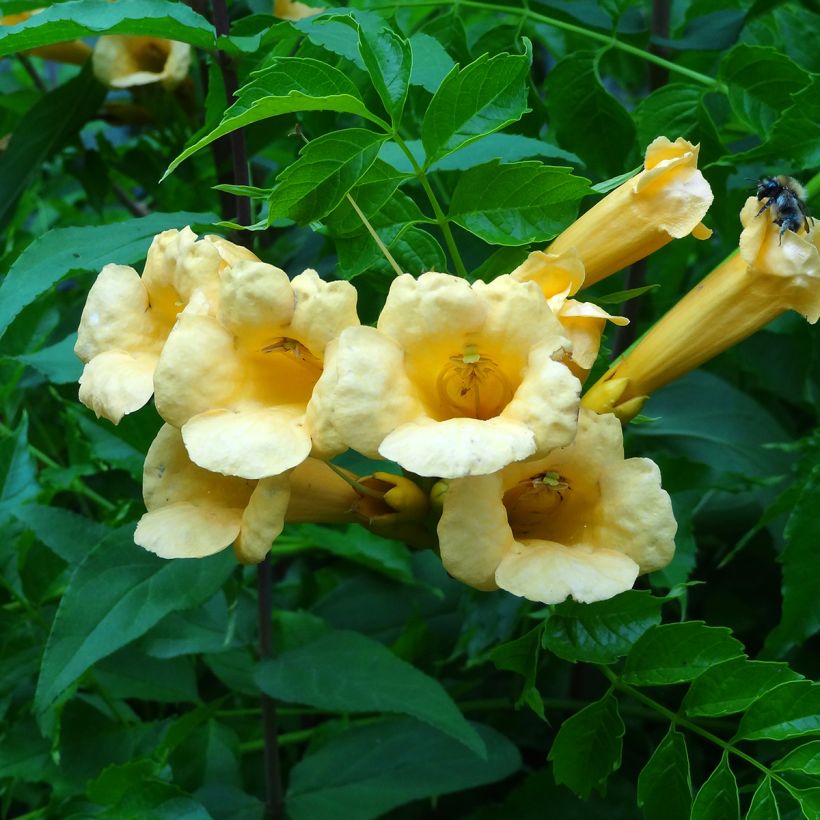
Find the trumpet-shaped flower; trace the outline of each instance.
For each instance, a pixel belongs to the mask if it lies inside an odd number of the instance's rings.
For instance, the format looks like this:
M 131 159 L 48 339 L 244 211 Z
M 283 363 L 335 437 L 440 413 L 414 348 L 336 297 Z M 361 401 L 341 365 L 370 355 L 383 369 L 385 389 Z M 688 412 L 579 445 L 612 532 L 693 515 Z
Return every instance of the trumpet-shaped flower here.
M 780 240 L 778 227 L 768 213 L 758 216 L 759 202 L 755 197 L 749 197 L 739 216 L 744 227 L 740 239 L 740 250 L 708 275 L 649 330 L 641 340 L 588 391 L 583 400 L 583 405 L 599 412 L 614 412 L 626 422 L 637 413 L 651 393 L 749 336 L 786 310 L 793 309 L 813 324 L 820 318 L 820 243 L 815 220 L 809 220 L 814 226 L 808 234 L 786 231 Z
M 211 555 L 233 544 L 238 559 L 244 563 L 257 563 L 262 560 L 287 521 L 321 521 L 331 523 L 357 520 L 352 509 L 358 497 L 354 490 L 324 463 L 314 459 L 308 459 L 296 469 L 280 475 L 258 481 L 220 475 L 205 470 L 191 463 L 178 430 L 165 424 L 149 449 L 144 466 L 143 491 L 147 513 L 142 516 L 135 534 L 136 544 L 164 558 L 196 558 Z
M 585 269 L 585 286 L 589 286 L 647 256 L 673 240 L 691 234 L 700 239 L 708 238 L 712 233 L 700 223 L 713 200 L 711 188 L 697 167 L 698 147 L 679 137 L 674 143 L 664 137 L 659 137 L 647 147 L 643 170 L 610 193 L 579 218 L 551 243 L 548 250 L 551 254 L 562 254 L 575 247 Z
M 621 426 L 614 416 L 581 411 L 575 442 L 541 460 L 510 465 L 496 474 L 450 480 L 443 494 L 443 510 L 438 529 L 442 561 L 452 576 L 482 591 L 501 588 L 521 597 L 548 604 L 558 603 L 570 596 L 581 602 L 603 601 L 632 587 L 637 575 L 664 567 L 673 557 L 676 526 L 668 494 L 661 489 L 659 468 L 651 461 L 643 458 L 624 459 Z
M 349 446 L 366 455 L 391 459 L 417 475 L 451 477 L 492 473 L 511 462 L 542 455 L 573 440 L 576 424 L 579 382 L 559 360 L 569 344 L 538 286 L 502 276 L 490 283 L 469 283 L 451 275 L 429 272 L 416 279 L 406 273 L 393 282 L 377 326 L 348 328 L 328 349 L 324 373 L 317 384 L 308 414 L 317 452 L 336 453 Z
M 344 328 L 358 324 L 355 289 L 348 282 L 323 282 L 315 271 L 307 270 L 290 281 L 283 270 L 261 262 L 243 260 L 222 272 L 216 316 L 203 293 L 191 301 L 180 316 L 162 351 L 154 379 L 157 412 L 168 422 L 181 430 L 189 455 L 196 464 L 211 471 L 255 480 L 278 474 L 301 464 L 311 451 L 311 428 L 304 416 L 315 385 L 321 374 L 326 345 Z
M 112 88 L 124 88 L 146 85 L 159 82 L 168 89 L 176 87 L 187 77 L 191 59 L 191 48 L 189 44 L 155 37 L 110 35 L 100 37 L 94 46 L 92 60 L 94 74 L 101 83 Z
M 23 52 L 25 54 L 39 57 L 48 60 L 70 64 L 81 65 L 91 56 L 92 50 L 88 45 L 80 40 L 61 42 L 42 46 Z M 15 26 L 24 22 L 34 15 L 38 14 L 45 9 L 39 8 L 24 11 L 0 17 L 0 26 L 7 27 Z
M 156 236 L 148 252 L 142 277 L 131 267 L 114 264 L 105 265 L 91 289 L 81 318 L 75 352 L 86 365 L 80 380 L 79 399 L 99 416 L 103 416 L 116 424 L 123 416 L 140 408 L 150 399 L 153 392 L 153 374 L 163 345 L 180 312 L 197 288 L 215 299 L 217 295 L 220 271 L 241 259 L 257 259 L 250 251 L 213 235 L 199 241 L 189 227 L 181 231 L 169 230 Z
M 554 313 L 558 318 L 573 347 L 562 360 L 583 383 L 595 361 L 599 351 L 602 334 L 607 321 L 622 326 L 630 321 L 624 317 L 612 315 L 593 303 L 569 299 L 583 286 L 585 278 L 584 267 L 575 248 L 558 254 L 535 251 L 510 275 L 519 282 L 534 281 L 541 289 Z

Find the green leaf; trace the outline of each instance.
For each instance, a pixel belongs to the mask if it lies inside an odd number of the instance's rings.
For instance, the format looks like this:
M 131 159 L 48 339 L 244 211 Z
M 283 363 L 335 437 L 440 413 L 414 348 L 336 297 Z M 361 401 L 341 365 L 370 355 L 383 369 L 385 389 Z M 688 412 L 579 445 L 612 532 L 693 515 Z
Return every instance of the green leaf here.
M 780 820 L 780 813 L 776 798 L 771 785 L 771 778 L 765 777 L 756 790 L 752 798 L 745 820 Z
M 820 631 L 820 551 L 817 547 L 820 542 L 820 516 L 816 513 L 820 507 L 820 466 L 816 466 L 808 477 L 789 516 L 784 533 L 785 548 L 777 558 L 783 565 L 782 586 L 783 605 L 780 623 L 766 639 L 766 648 L 782 655 Z
M 655 750 L 638 776 L 637 793 L 638 806 L 642 809 L 645 820 L 689 820 L 692 801 L 692 789 L 688 756 L 685 737 L 671 726 L 667 734 Z
M 74 138 L 87 121 L 94 117 L 105 95 L 105 89 L 94 77 L 90 67 L 86 67 L 79 75 L 46 94 L 28 110 L 13 131 L 7 147 L 0 155 L 0 190 L 4 191 L 0 204 L 0 225 L 5 223 L 19 197 L 35 176 L 41 172 L 42 162 Z M 10 29 L 0 26 L 0 46 L 5 44 L 3 38 Z M 56 7 L 33 16 L 30 20 L 46 15 Z
M 199 224 L 209 224 L 218 218 L 212 213 L 155 213 L 148 216 L 105 225 L 52 229 L 31 243 L 13 264 L 0 286 L 0 337 L 4 333 L 14 318 L 29 304 L 72 271 L 87 270 L 97 271 L 108 262 L 129 265 L 144 259 L 153 236 L 164 230 Z
M 141 648 L 149 655 L 156 658 L 172 658 L 177 656 L 204 653 L 216 653 L 224 651 L 236 640 L 234 623 L 230 618 L 224 595 L 220 592 L 200 607 L 168 615 L 147 633 L 140 643 Z
M 636 288 L 633 288 L 608 294 L 604 296 L 595 296 L 595 303 L 601 305 L 619 305 L 625 302 L 639 297 L 647 293 L 660 288 L 660 284 L 652 284 Z
M 322 135 L 303 147 L 296 162 L 286 168 L 278 177 L 269 204 L 269 223 L 277 218 L 289 218 L 300 224 L 320 219 L 334 210 L 350 190 L 359 182 L 376 160 L 380 146 L 386 137 L 364 129 L 348 129 Z
M 617 699 L 609 691 L 601 700 L 591 704 L 563 722 L 547 757 L 553 764 L 553 772 L 556 783 L 566 785 L 581 798 L 587 798 L 595 788 L 603 795 L 607 778 L 621 766 L 622 740 L 625 731 L 625 727 L 618 711 Z
M 157 659 L 138 651 L 130 645 L 94 665 L 94 679 L 106 692 L 109 697 L 115 699 L 134 699 L 169 703 L 186 702 L 196 702 L 198 698 L 196 677 L 192 660 L 182 657 L 167 659 Z
M 160 37 L 186 42 L 201 48 L 212 48 L 215 43 L 214 29 L 206 19 L 184 4 L 165 0 L 119 0 L 116 4 L 101 0 L 73 0 L 50 6 L 17 25 L 0 28 L 0 56 L 97 34 L 122 34 Z
M 742 718 L 735 740 L 755 740 L 764 739 L 781 740 L 808 735 L 820 734 L 820 684 L 805 680 L 785 683 L 764 694 L 752 704 Z
M 736 780 L 730 768 L 728 760 L 728 754 L 724 753 L 720 763 L 699 790 L 693 803 L 691 816 L 692 820 L 739 820 L 740 815 L 738 790 Z
M 800 771 L 810 775 L 820 775 L 820 740 L 814 740 L 795 748 L 782 758 L 774 763 L 771 768 L 775 771 Z
M 376 29 L 360 25 L 359 30 L 358 46 L 372 83 L 391 118 L 393 124 L 396 128 L 400 123 L 409 88 L 413 62 L 413 56 L 410 43 L 387 25 Z
M 569 168 L 548 166 L 533 161 L 507 164 L 494 162 L 471 169 L 461 175 L 452 196 L 449 217 L 459 225 L 490 244 L 505 245 L 521 245 L 553 239 L 576 218 L 580 200 L 591 192 L 588 180 L 573 176 Z
M 304 757 L 291 770 L 286 802 L 288 814 L 293 820 L 368 820 L 382 816 L 391 809 L 414 800 L 430 798 L 483 785 L 503 779 L 519 769 L 521 762 L 518 750 L 502 734 L 486 726 L 474 724 L 474 729 L 487 748 L 487 760 L 478 759 L 459 744 L 427 726 L 406 718 L 382 721 L 373 725 L 350 728 L 326 743 L 317 751 Z
M 32 353 L 24 354 L 14 357 L 15 360 L 34 368 L 42 374 L 53 384 L 77 383 L 82 371 L 82 364 L 74 353 L 74 347 L 77 337 L 77 333 L 71 333 L 61 341 Z
M 409 41 L 412 54 L 412 71 L 410 79 L 411 84 L 421 86 L 432 94 L 437 91 L 444 79 L 453 68 L 454 62 L 440 42 L 433 37 L 423 32 L 416 32 L 410 36 Z
M 526 77 L 530 63 L 530 56 L 502 54 L 490 58 L 486 53 L 464 68 L 454 67 L 444 80 L 427 108 L 422 127 L 422 140 L 427 157 L 426 162 L 428 166 L 438 159 L 483 136 L 499 130 L 521 118 L 526 111 L 527 95 Z
M 802 676 L 790 669 L 787 664 L 761 661 L 752 661 L 742 658 L 737 658 L 717 665 L 705 671 L 692 684 L 682 704 L 686 713 L 692 716 L 716 717 L 743 711 L 762 694 L 786 682 L 800 679 Z
M 162 179 L 166 177 L 183 161 L 218 138 L 247 125 L 279 115 L 301 111 L 332 111 L 358 115 L 388 130 L 389 126 L 367 109 L 355 85 L 343 72 L 329 65 L 310 58 L 278 57 L 269 66 L 263 69 L 247 84 L 238 90 L 236 102 L 224 113 L 221 123 L 212 131 L 187 148 L 171 162 Z
M 213 595 L 235 568 L 235 559 L 230 550 L 205 559 L 168 561 L 161 559 L 134 545 L 132 528 L 125 528 L 99 543 L 76 569 L 60 602 L 44 652 L 34 703 L 38 712 L 44 712 L 61 693 L 93 664 L 139 637 L 170 612 L 193 607 Z
M 579 660 L 592 663 L 609 664 L 628 653 L 636 641 L 651 627 L 660 623 L 664 598 L 654 596 L 648 591 L 630 590 L 611 599 L 590 604 L 582 604 L 569 600 L 555 607 L 545 623 L 543 642 L 544 648 L 561 658 L 573 662 Z
M 4 718 L 4 733 L 3 740 L 0 744 L 0 778 L 19 780 L 23 782 L 36 782 L 43 779 L 44 774 L 51 770 L 51 743 L 44 739 L 31 719 L 9 726 L 6 718 Z
M 14 510 L 15 517 L 29 528 L 39 540 L 67 563 L 78 563 L 90 552 L 93 547 L 112 532 L 108 527 L 93 520 L 64 509 L 35 504 L 24 504 Z
M 28 415 L 24 414 L 15 430 L 0 431 L 0 521 L 4 521 L 6 512 L 15 513 L 18 508 L 37 494 L 36 468 L 29 448 L 29 426 Z
M 653 627 L 638 639 L 627 657 L 623 678 L 625 682 L 641 686 L 673 684 L 692 680 L 715 664 L 743 655 L 743 645 L 732 636 L 728 628 L 707 626 L 702 622 L 690 622 L 667 624 Z
M 792 95 L 798 92 L 808 84 L 810 75 L 794 62 L 779 49 L 769 46 L 740 43 L 732 48 L 723 58 L 720 69 L 720 77 L 729 87 L 729 100 L 736 115 L 754 131 L 761 134 L 768 133 Z
M 541 719 L 545 719 L 543 702 L 536 686 L 536 682 L 541 641 L 543 632 L 543 625 L 539 625 L 517 639 L 494 647 L 488 654 L 488 658 L 498 669 L 516 672 L 524 678 L 522 691 L 516 703 L 516 707 L 525 704 L 529 705 Z
M 609 175 L 613 175 L 622 171 L 635 140 L 635 127 L 627 111 L 602 85 L 598 72 L 599 52 L 577 51 L 557 62 L 547 76 L 547 105 L 559 144 L 566 146 L 583 158 L 586 164 Z
M 655 90 L 639 102 L 634 114 L 637 131 L 638 146 L 647 147 L 658 135 L 669 135 L 671 139 L 680 136 L 687 138 L 696 138 L 698 126 L 698 107 L 705 92 L 703 86 L 678 83 L 666 84 Z
M 806 820 L 818 820 L 820 817 L 820 787 L 800 788 L 789 785 L 787 785 L 790 794 L 799 802 L 801 810 Z
M 381 644 L 358 633 L 346 631 L 329 631 L 281 654 L 277 658 L 260 662 L 254 677 L 262 691 L 282 701 L 313 706 L 317 708 L 345 713 L 368 712 L 387 712 L 410 715 L 429 724 L 459 741 L 477 755 L 484 754 L 483 742 L 473 727 L 468 723 L 448 694 L 438 682 L 399 658 Z

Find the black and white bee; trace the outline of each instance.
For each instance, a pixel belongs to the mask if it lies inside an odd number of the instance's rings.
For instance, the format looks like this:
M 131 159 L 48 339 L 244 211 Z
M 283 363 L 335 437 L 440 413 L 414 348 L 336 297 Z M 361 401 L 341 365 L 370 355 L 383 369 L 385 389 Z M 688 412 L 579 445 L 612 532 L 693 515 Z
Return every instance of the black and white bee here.
M 779 238 L 781 243 L 783 234 L 787 230 L 797 233 L 802 225 L 807 233 L 811 230 L 809 215 L 805 201 L 807 197 L 806 192 L 802 185 L 791 177 L 783 175 L 771 177 L 765 177 L 757 182 L 757 200 L 767 200 L 758 212 L 757 217 L 771 207 L 774 223 L 780 226 Z

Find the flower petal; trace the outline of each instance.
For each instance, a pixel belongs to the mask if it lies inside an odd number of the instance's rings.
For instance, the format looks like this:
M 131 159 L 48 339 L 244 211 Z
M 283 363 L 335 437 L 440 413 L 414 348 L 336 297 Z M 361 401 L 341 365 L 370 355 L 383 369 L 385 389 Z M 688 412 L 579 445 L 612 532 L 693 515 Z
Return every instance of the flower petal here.
M 442 561 L 448 572 L 457 579 L 476 588 L 486 590 L 496 589 L 495 572 L 500 561 L 515 545 L 502 501 L 501 474 L 456 479 L 449 482 L 444 498 L 442 515 L 437 527 Z
M 271 265 L 257 261 L 241 260 L 226 268 L 222 274 L 220 286 L 219 319 L 223 326 L 236 335 L 240 336 L 279 335 L 276 329 L 289 324 L 294 310 L 294 296 L 290 281 L 284 271 Z
M 153 376 L 158 359 L 157 355 L 149 353 L 136 353 L 114 350 L 99 354 L 86 364 L 79 381 L 79 400 L 92 410 L 98 418 L 102 416 L 116 424 L 126 415 L 143 407 L 150 399 L 153 392 Z
M 283 529 L 290 496 L 290 481 L 287 474 L 261 480 L 254 491 L 242 516 L 240 535 L 234 544 L 234 551 L 239 561 L 246 564 L 260 563 L 268 553 L 273 542 Z
M 201 558 L 218 552 L 230 545 L 239 535 L 242 509 L 202 506 L 184 502 L 166 506 L 143 515 L 138 524 L 134 538 L 136 544 L 163 558 Z
M 421 418 L 401 425 L 385 437 L 378 451 L 383 457 L 395 461 L 407 470 L 422 476 L 446 478 L 456 478 L 494 473 L 512 462 L 525 459 L 536 453 L 535 435 L 526 425 L 516 420 L 497 417 L 489 420 L 454 418 L 439 422 L 428 418 Z
M 193 462 L 210 471 L 251 479 L 258 479 L 280 474 L 305 460 L 310 452 L 311 440 L 306 428 L 303 407 L 277 406 L 230 410 L 213 410 L 193 416 L 182 428 L 183 441 Z
M 614 550 L 596 548 L 580 544 L 569 547 L 548 541 L 521 541 L 513 551 L 501 560 L 495 575 L 497 585 L 511 593 L 530 600 L 547 604 L 557 604 L 569 597 L 583 603 L 605 600 L 631 588 L 638 575 L 638 565 L 628 556 Z

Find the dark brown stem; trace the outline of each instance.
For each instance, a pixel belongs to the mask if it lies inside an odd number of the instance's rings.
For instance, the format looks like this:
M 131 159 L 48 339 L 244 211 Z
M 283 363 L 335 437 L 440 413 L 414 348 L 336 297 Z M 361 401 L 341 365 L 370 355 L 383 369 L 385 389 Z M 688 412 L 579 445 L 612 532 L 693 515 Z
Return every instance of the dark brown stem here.
M 124 207 L 135 217 L 142 217 L 147 216 L 150 212 L 149 208 L 144 204 L 133 199 L 122 186 L 120 186 L 117 182 L 111 181 L 111 190 Z
M 18 54 L 17 57 L 21 64 L 40 92 L 44 94 L 48 92 L 48 89 L 45 83 L 31 63 L 30 59 L 25 54 Z
M 266 791 L 266 817 L 277 820 L 284 817 L 278 738 L 276 702 L 264 693 L 261 699 Z M 258 567 L 257 581 L 258 599 L 259 647 L 261 659 L 272 657 L 272 620 L 271 616 L 273 576 L 271 555 L 269 553 Z

